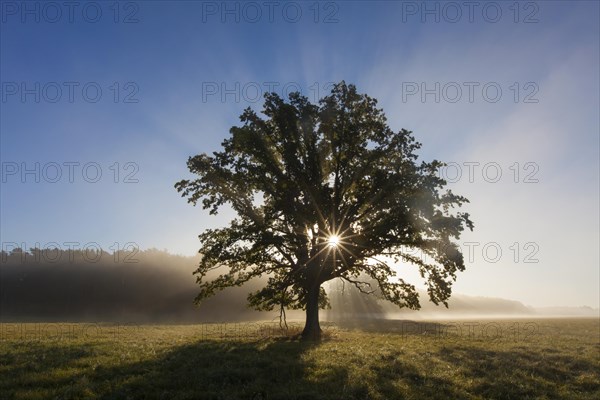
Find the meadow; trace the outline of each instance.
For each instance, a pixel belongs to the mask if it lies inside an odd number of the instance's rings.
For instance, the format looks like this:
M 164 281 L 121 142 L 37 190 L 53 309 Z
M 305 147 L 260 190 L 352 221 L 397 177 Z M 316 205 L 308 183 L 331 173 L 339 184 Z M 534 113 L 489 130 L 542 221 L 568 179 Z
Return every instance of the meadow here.
M 294 336 L 302 325 L 291 321 L 288 330 L 281 330 L 276 322 L 179 325 L 132 325 L 53 323 L 0 323 L 0 398 L 5 399 L 270 399 L 594 399 L 600 398 L 600 320 L 593 318 L 567 319 L 538 319 L 459 321 L 410 321 L 388 320 L 354 321 L 323 325 L 325 339 L 319 343 L 300 342 Z

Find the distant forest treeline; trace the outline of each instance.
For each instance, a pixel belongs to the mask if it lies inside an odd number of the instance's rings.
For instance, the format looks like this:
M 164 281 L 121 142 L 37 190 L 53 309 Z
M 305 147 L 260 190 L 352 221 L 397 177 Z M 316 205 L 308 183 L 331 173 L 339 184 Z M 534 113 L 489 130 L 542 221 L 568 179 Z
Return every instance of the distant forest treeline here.
M 198 308 L 192 303 L 198 291 L 196 277 L 192 275 L 200 258 L 175 255 L 155 249 L 140 251 L 121 250 L 111 253 L 99 250 L 31 249 L 27 251 L 18 248 L 0 255 L 0 322 L 25 321 L 101 321 L 143 323 L 185 323 L 265 320 L 278 318 L 279 312 L 257 312 L 247 307 L 246 296 L 262 287 L 265 277 L 251 281 L 241 287 L 227 289 L 206 300 Z M 387 314 L 399 318 L 417 318 L 439 313 L 448 314 L 465 313 L 471 315 L 498 314 L 530 314 L 532 310 L 515 301 L 453 295 L 449 308 L 433 306 L 422 294 L 422 311 L 400 310 L 390 303 L 362 294 L 350 284 L 342 285 L 336 281 L 326 287 L 333 309 L 322 311 L 323 318 L 331 320 L 372 317 L 381 318 Z M 289 319 L 303 318 L 303 311 L 287 311 Z
M 2 251 L 0 265 L 0 321 L 24 320 L 67 321 L 181 322 L 192 322 L 264 319 L 265 315 L 248 309 L 245 304 L 247 292 L 258 289 L 257 283 L 249 283 L 248 287 L 232 289 L 218 294 L 197 307 L 192 303 L 197 293 L 196 277 L 192 275 L 199 258 L 174 255 L 154 249 L 134 252 L 123 250 L 112 253 L 93 250 L 32 249 L 28 251 L 14 249 L 9 253 Z

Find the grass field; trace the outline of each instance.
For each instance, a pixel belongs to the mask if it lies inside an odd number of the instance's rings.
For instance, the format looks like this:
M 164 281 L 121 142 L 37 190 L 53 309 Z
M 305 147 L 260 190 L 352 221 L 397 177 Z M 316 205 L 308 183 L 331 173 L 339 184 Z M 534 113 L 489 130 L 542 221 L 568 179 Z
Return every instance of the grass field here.
M 542 319 L 537 320 L 459 321 L 434 322 L 384 321 L 325 326 L 325 341 L 318 344 L 298 342 L 291 337 L 298 327 L 293 325 L 285 335 L 274 323 L 202 325 L 122 326 L 86 324 L 0 324 L 0 398 L 8 399 L 390 399 L 600 399 L 600 321 L 596 319 Z

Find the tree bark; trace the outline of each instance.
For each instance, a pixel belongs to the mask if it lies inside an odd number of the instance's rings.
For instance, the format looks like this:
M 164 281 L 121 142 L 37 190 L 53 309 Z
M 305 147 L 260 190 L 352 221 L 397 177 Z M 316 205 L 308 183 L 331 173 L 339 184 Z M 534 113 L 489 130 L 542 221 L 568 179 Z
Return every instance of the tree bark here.
M 312 285 L 308 288 L 307 293 L 306 316 L 305 326 L 301 336 L 302 340 L 317 341 L 321 339 L 321 330 L 319 320 L 319 303 L 320 285 Z

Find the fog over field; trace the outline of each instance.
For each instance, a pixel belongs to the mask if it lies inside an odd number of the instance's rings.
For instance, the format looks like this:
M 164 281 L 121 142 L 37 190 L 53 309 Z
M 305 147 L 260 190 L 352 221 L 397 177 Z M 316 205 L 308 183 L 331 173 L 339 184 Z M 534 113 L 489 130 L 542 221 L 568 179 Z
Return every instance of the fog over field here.
M 30 251 L 3 253 L 0 265 L 0 313 L 3 321 L 104 321 L 142 323 L 158 322 L 163 323 L 222 322 L 278 319 L 280 311 L 260 312 L 247 308 L 246 295 L 263 287 L 267 278 L 256 279 L 241 287 L 227 289 L 206 300 L 198 308 L 192 304 L 198 290 L 192 272 L 200 258 L 174 255 L 154 249 L 131 254 L 126 252 L 89 254 L 65 251 L 60 253 Z M 324 319 L 332 321 L 371 318 L 413 319 L 508 318 L 520 317 L 577 316 L 599 317 L 599 310 L 584 306 L 580 307 L 533 308 L 516 301 L 508 299 L 467 296 L 456 292 L 450 300 L 448 309 L 428 302 L 425 291 L 421 292 L 421 311 L 404 310 L 379 298 L 360 293 L 354 286 L 334 281 L 326 286 L 332 308 L 322 311 Z M 303 319 L 303 311 L 289 310 L 287 314 L 288 319 Z

